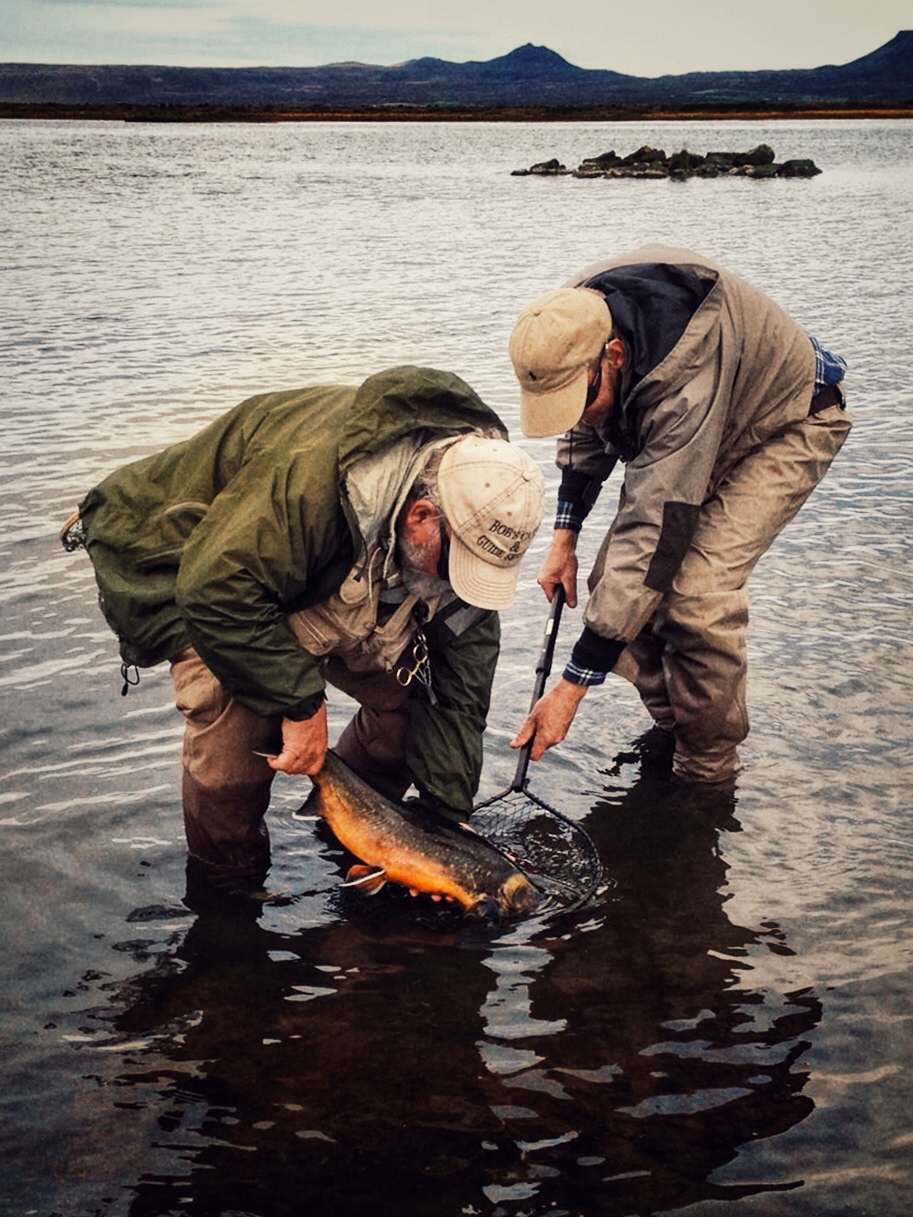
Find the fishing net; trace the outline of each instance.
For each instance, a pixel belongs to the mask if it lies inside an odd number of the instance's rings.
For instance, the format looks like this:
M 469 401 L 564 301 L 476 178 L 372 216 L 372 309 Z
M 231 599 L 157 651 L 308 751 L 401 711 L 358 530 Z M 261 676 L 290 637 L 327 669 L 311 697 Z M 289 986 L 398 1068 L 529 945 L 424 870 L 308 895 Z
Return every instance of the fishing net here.
M 581 826 L 555 809 L 524 786 L 518 789 L 513 787 L 476 806 L 471 819 L 472 827 L 513 860 L 546 896 L 549 911 L 563 911 L 582 906 L 593 896 L 603 880 L 602 863 L 593 841 Z
M 471 826 L 510 857 L 546 895 L 549 909 L 562 910 L 579 907 L 592 897 L 603 880 L 603 868 L 595 844 L 582 827 L 529 790 L 527 779 L 531 741 L 522 748 L 513 782 L 508 788 L 477 805 L 472 813 Z M 537 666 L 531 709 L 541 695 L 551 666 L 563 602 L 563 589 L 559 586 L 555 591 Z

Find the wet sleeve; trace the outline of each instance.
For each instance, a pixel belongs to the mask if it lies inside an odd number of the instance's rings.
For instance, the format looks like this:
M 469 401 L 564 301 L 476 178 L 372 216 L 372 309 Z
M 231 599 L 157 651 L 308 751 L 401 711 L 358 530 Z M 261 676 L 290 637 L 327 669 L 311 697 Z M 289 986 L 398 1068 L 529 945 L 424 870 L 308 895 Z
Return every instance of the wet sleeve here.
M 500 643 L 499 615 L 457 604 L 457 611 L 466 614 L 469 622 L 450 619 L 445 611 L 426 625 L 434 701 L 418 690 L 410 703 L 410 727 L 405 758 L 421 795 L 434 805 L 440 803 L 464 816 L 470 813 L 482 773 L 483 740 Z

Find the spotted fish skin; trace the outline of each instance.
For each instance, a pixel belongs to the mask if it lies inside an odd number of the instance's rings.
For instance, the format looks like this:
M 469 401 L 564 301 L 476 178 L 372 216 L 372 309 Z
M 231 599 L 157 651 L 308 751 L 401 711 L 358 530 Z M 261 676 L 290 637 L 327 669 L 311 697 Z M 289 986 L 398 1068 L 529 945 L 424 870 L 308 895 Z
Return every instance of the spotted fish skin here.
M 419 891 L 451 897 L 472 915 L 489 918 L 518 916 L 532 911 L 541 900 L 541 893 L 507 857 L 475 832 L 385 798 L 360 778 L 331 750 L 319 772 L 311 776 L 316 789 L 316 809 L 343 846 L 369 868 L 352 868 L 359 876 L 354 883 L 369 891 L 388 880 Z

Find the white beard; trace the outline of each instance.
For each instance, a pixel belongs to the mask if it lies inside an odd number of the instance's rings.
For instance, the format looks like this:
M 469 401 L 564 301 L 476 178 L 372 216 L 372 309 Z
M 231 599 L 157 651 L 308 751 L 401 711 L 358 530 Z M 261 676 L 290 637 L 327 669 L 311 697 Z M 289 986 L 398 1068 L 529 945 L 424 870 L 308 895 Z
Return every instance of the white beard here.
M 401 536 L 398 540 L 401 576 L 404 584 L 409 592 L 426 601 L 430 601 L 450 590 L 450 584 L 436 575 L 429 574 L 425 568 L 436 551 L 433 542 L 426 544 L 418 544 Z

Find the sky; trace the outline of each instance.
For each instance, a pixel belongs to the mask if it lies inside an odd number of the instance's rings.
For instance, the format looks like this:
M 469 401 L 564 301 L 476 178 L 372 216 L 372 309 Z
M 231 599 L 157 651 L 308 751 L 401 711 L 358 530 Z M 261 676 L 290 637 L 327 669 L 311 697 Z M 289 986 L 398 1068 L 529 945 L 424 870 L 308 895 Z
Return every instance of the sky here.
M 881 46 L 902 29 L 913 29 L 913 0 L 626 0 L 375 0 L 0 0 L 0 62 L 201 66 L 309 66 L 350 60 L 389 65 L 428 55 L 458 62 L 495 59 L 526 43 L 548 47 L 579 67 L 608 69 L 642 77 L 697 71 L 801 68 L 846 63 Z

